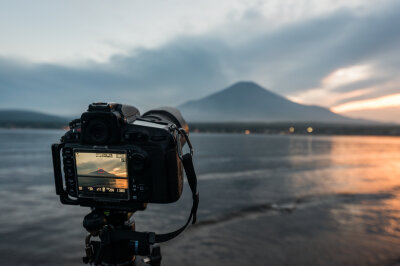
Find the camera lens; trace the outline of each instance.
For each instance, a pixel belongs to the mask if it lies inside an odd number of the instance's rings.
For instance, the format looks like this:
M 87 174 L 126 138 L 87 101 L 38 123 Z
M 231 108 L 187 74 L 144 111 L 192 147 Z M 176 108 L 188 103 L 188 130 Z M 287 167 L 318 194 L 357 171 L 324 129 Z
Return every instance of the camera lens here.
M 91 139 L 91 142 L 99 144 L 106 143 L 109 137 L 109 128 L 105 120 L 99 119 L 94 119 L 89 122 L 88 128 L 88 132 Z

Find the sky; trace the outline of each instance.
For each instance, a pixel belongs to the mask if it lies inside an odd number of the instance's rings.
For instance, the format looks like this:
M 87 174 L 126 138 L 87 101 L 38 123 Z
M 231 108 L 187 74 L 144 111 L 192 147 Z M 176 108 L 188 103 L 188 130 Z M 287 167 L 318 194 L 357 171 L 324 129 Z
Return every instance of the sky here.
M 134 105 L 143 110 L 166 105 L 177 106 L 189 100 L 201 98 L 227 87 L 238 81 L 253 81 L 266 88 L 299 103 L 323 106 L 343 115 L 389 122 L 400 122 L 400 2 L 396 0 L 368 1 L 277 0 L 265 1 L 242 0 L 198 1 L 113 1 L 101 0 L 75 1 L 40 0 L 32 1 L 0 1 L 0 109 L 26 109 L 61 115 L 76 115 L 85 111 L 89 103 L 99 101 L 111 101 Z

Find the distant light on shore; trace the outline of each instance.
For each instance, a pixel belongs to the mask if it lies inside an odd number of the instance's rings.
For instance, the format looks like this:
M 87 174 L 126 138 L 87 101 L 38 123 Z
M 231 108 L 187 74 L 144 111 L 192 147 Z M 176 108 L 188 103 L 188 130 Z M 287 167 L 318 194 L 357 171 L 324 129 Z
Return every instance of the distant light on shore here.
M 248 130 L 245 130 L 244 134 L 245 132 L 245 135 L 249 135 L 251 133 L 250 130 L 246 129 Z
M 311 127 L 308 127 L 307 130 L 308 133 L 311 133 L 315 130 Z
M 295 128 L 294 127 L 290 127 L 289 130 L 290 133 L 294 133 L 295 132 Z

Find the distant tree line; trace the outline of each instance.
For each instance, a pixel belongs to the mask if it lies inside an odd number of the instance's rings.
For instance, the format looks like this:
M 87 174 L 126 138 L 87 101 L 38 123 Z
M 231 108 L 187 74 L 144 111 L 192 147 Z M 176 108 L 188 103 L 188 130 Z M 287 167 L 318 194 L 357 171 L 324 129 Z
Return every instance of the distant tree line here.
M 31 121 L 27 122 L 21 121 L 15 122 L 17 121 L 12 122 L 4 121 L 0 121 L 0 128 L 27 128 L 48 129 L 61 129 L 69 125 L 67 124 L 69 123 L 61 122 L 50 122 L 42 121 L 44 122 L 38 121 Z
M 381 124 L 371 125 L 341 124 L 315 123 L 291 123 L 287 122 L 275 123 L 251 123 L 227 122 L 219 123 L 213 122 L 211 123 L 189 123 L 190 132 L 207 133 L 229 133 L 252 134 L 301 134 L 308 135 L 312 134 L 319 135 L 366 135 L 389 136 L 400 136 L 400 125 L 391 125 Z M 67 127 L 69 123 L 61 121 L 59 122 L 51 121 L 16 121 L 12 122 L 6 121 L 0 121 L 0 128 L 37 128 L 60 129 Z
M 305 134 L 328 135 L 379 135 L 400 136 L 400 125 L 386 125 L 382 124 L 370 125 L 340 124 L 316 123 L 288 123 L 229 123 L 226 122 L 222 123 L 189 123 L 190 131 L 193 132 L 227 133 L 268 134 Z

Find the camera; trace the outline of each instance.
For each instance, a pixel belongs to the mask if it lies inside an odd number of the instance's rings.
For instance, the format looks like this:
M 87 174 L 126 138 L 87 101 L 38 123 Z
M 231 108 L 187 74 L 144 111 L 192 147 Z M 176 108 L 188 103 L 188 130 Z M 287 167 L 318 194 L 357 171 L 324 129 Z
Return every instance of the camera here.
M 147 203 L 171 203 L 177 201 L 181 196 L 183 185 L 182 147 L 188 142 L 189 127 L 178 110 L 171 107 L 166 107 L 150 110 L 141 116 L 139 110 L 133 106 L 116 103 L 94 103 L 89 105 L 88 110 L 82 114 L 80 119 L 73 120 L 69 125 L 70 129 L 61 138 L 60 143 L 52 144 L 52 151 L 56 190 L 63 204 L 77 205 L 127 211 L 145 210 Z

